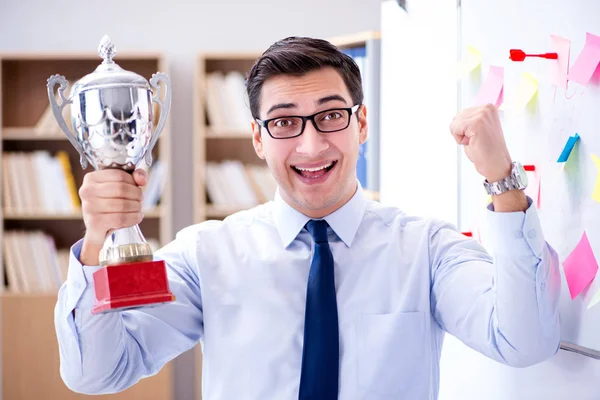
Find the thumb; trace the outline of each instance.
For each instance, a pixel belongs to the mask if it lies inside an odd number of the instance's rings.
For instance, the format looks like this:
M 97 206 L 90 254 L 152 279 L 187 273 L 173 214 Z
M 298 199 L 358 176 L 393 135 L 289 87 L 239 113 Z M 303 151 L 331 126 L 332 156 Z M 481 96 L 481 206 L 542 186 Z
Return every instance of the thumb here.
M 147 174 L 145 170 L 141 169 L 136 169 L 133 174 L 133 178 L 136 184 L 140 187 L 144 186 L 147 182 Z

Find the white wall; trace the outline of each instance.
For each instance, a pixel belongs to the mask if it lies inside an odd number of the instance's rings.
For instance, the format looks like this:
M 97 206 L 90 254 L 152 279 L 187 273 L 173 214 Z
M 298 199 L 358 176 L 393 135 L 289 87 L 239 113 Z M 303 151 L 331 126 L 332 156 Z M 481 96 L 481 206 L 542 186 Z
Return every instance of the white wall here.
M 108 34 L 116 44 L 117 50 L 122 52 L 140 50 L 165 52 L 169 59 L 169 66 L 173 87 L 173 102 L 171 111 L 174 163 L 171 167 L 174 195 L 174 231 L 178 230 L 192 222 L 192 192 L 189 184 L 192 178 L 192 73 L 197 54 L 202 51 L 263 50 L 273 42 L 284 37 L 295 35 L 315 36 L 324 38 L 367 30 L 380 30 L 380 0 L 305 0 L 301 1 L 283 0 L 187 0 L 162 1 L 154 0 L 114 0 L 92 1 L 70 0 L 51 1 L 41 0 L 0 0 L 0 52 L 45 51 L 95 51 L 102 35 Z M 176 387 L 177 399 L 192 399 L 194 372 L 189 352 L 176 363 Z
M 457 109 L 457 87 L 449 66 L 453 66 L 457 51 L 456 14 L 455 2 L 444 0 L 412 1 L 408 2 L 409 14 L 400 8 L 395 0 L 387 0 L 382 3 L 381 120 L 381 182 L 380 189 L 382 202 L 395 205 L 410 214 L 443 219 L 455 224 L 458 220 L 457 193 L 457 147 L 449 132 L 449 125 Z

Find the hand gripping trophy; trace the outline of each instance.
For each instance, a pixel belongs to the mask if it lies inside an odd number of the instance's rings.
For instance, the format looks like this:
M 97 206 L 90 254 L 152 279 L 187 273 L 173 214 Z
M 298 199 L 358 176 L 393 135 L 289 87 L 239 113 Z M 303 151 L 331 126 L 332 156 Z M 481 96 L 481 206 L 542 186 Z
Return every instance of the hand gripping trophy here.
M 114 62 L 115 49 L 111 39 L 104 35 L 97 50 L 103 61 L 94 71 L 77 81 L 73 86 L 69 97 L 64 97 L 68 82 L 63 75 L 53 75 L 48 80 L 47 86 L 50 105 L 58 124 L 79 154 L 82 168 L 86 170 L 88 163 L 95 169 L 119 168 L 132 173 L 143 158 L 149 167 L 152 163 L 152 151 L 166 122 L 171 102 L 170 78 L 162 73 L 155 73 L 149 82 L 137 73 L 124 70 Z M 169 289 L 165 262 L 153 260 L 151 247 L 146 241 L 138 225 L 114 230 L 107 235 L 99 256 L 101 269 L 94 273 L 95 302 L 92 314 L 103 312 L 170 302 L 176 300 Z M 63 117 L 63 109 L 70 104 L 72 131 Z M 160 116 L 157 125 L 154 129 L 154 101 L 158 105 Z M 161 100 L 160 81 L 164 82 L 165 94 Z M 57 103 L 55 88 L 57 84 L 61 103 Z M 153 98 L 151 86 L 156 90 Z

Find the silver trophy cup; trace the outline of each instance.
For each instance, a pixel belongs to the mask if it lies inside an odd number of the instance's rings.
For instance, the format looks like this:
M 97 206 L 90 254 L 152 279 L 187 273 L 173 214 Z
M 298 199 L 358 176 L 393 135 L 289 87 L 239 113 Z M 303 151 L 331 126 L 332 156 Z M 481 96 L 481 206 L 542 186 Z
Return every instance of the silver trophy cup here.
M 149 81 L 134 72 L 124 70 L 114 62 L 115 48 L 109 37 L 103 36 L 97 52 L 103 60 L 96 70 L 77 81 L 73 86 L 69 98 L 64 95 L 69 83 L 64 76 L 54 75 L 49 78 L 47 84 L 48 94 L 51 107 L 58 124 L 80 155 L 80 162 L 83 169 L 87 168 L 88 162 L 96 170 L 118 168 L 132 173 L 143 158 L 149 167 L 152 163 L 152 151 L 165 125 L 170 108 L 171 98 L 170 78 L 162 73 L 155 73 Z M 138 225 L 130 227 L 113 230 L 107 236 L 99 256 L 100 266 L 110 266 L 128 263 L 151 262 L 153 257 L 151 247 L 146 241 Z M 63 118 L 63 108 L 70 106 L 71 124 Z M 155 127 L 153 103 L 157 104 L 160 115 Z M 161 96 L 160 81 L 164 83 L 165 93 Z M 57 103 L 56 86 L 61 101 Z

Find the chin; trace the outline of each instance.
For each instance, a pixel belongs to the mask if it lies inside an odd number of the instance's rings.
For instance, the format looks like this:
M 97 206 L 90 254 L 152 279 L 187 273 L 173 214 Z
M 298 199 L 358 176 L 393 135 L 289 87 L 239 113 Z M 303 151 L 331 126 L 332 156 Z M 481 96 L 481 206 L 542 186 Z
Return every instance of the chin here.
M 332 187 L 323 188 L 320 190 L 308 190 L 309 193 L 303 192 L 298 193 L 299 204 L 304 208 L 308 210 L 315 211 L 325 210 L 332 207 L 340 201 L 340 193 L 339 188 L 335 189 Z

